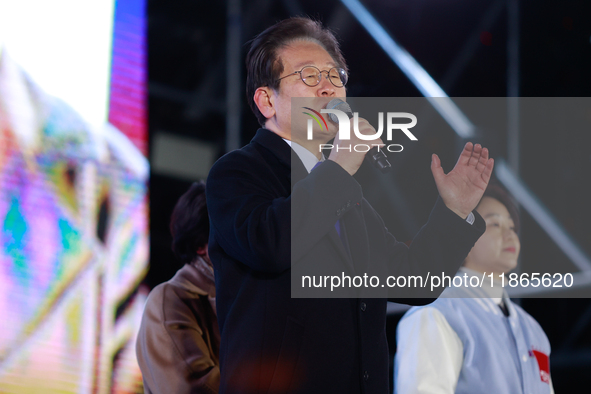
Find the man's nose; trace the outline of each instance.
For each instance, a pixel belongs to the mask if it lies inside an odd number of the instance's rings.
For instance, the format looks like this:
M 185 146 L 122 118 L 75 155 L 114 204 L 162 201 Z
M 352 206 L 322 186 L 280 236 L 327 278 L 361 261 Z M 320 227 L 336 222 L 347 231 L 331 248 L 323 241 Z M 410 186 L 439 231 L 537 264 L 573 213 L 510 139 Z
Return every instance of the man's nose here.
M 331 97 L 332 96 L 336 96 L 335 86 L 328 80 L 328 73 L 323 73 L 323 72 L 319 75 L 321 75 L 321 80 L 318 86 L 317 95 L 317 96 L 321 97 L 322 96 L 327 96 Z

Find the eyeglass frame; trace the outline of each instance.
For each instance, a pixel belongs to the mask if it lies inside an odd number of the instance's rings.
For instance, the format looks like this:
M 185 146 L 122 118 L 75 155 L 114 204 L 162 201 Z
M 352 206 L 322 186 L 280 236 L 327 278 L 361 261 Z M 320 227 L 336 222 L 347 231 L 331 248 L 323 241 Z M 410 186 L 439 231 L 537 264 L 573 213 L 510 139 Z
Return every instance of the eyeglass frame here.
M 337 86 L 332 80 L 329 76 L 332 69 L 336 69 L 340 77 L 340 72 L 337 70 L 343 70 L 343 71 L 347 77 L 347 83 L 348 81 L 348 75 L 345 69 L 341 67 L 332 67 L 328 70 L 321 70 L 317 67 L 312 65 L 303 66 L 301 70 L 292 73 L 280 78 L 275 81 L 279 82 L 283 79 L 296 74 L 299 74 L 302 82 L 308 86 L 313 87 L 317 86 L 321 83 L 322 79 L 322 73 L 324 72 L 328 73 L 326 79 L 334 86 L 338 88 L 342 88 L 346 86 L 346 83 L 343 83 L 342 86 Z M 304 81 L 302 74 L 303 70 L 309 67 L 314 68 L 319 71 L 319 75 L 318 82 L 314 85 L 310 85 Z

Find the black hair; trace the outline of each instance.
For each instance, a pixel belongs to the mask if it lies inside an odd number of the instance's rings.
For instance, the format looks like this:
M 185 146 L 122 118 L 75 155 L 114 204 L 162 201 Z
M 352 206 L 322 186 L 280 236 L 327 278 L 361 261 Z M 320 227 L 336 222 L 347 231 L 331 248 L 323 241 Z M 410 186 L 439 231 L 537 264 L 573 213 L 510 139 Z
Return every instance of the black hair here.
M 174 253 L 181 262 L 185 264 L 194 261 L 197 257 L 197 250 L 208 243 L 209 231 L 209 222 L 205 192 L 205 182 L 195 182 L 190 187 L 178 200 L 171 215 L 170 228 L 172 239 L 172 249 Z

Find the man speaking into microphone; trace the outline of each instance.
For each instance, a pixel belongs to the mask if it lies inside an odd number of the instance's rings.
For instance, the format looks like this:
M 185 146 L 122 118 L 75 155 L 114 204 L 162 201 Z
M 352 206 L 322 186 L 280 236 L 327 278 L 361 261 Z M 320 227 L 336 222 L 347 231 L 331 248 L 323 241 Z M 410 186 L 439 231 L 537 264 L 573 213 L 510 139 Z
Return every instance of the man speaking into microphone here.
M 216 162 L 208 177 L 207 199 L 211 222 L 209 252 L 215 270 L 218 320 L 221 332 L 220 359 L 221 381 L 219 393 L 388 393 L 388 352 L 386 336 L 386 298 L 291 298 L 292 263 L 304 266 L 310 261 L 320 261 L 328 267 L 361 266 L 378 266 L 398 275 L 425 275 L 430 271 L 455 273 L 485 228 L 484 220 L 474 210 L 488 183 L 494 165 L 485 148 L 467 143 L 453 171 L 445 174 L 437 156 L 433 155 L 431 169 L 440 195 L 428 220 L 409 247 L 399 242 L 388 232 L 379 216 L 362 196 L 360 185 L 353 177 L 364 159 L 365 152 L 333 149 L 325 161 L 317 147 L 334 138 L 333 146 L 341 144 L 336 125 L 331 124 L 308 141 L 305 121 L 297 128 L 299 114 L 292 113 L 292 97 L 307 97 L 310 109 L 321 110 L 332 98 L 346 98 L 347 66 L 334 36 L 318 22 L 305 18 L 291 18 L 278 23 L 253 38 L 247 57 L 247 99 L 261 126 L 252 141 L 243 148 L 229 153 Z M 345 144 L 384 144 L 380 139 L 362 140 L 353 131 Z M 372 135 L 377 132 L 366 120 L 359 119 L 359 134 Z M 297 216 L 292 214 L 292 205 L 297 200 Z M 418 300 L 407 299 L 406 303 L 425 303 Z

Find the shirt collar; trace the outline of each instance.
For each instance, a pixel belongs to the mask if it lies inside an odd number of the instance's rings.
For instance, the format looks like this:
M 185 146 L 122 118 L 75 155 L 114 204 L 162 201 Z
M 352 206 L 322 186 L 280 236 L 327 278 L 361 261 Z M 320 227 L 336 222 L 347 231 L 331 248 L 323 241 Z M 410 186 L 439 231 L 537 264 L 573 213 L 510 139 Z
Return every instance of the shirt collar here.
M 290 145 L 294 152 L 296 153 L 308 172 L 309 173 L 319 161 L 324 161 L 324 157 L 320 160 L 311 152 L 302 146 L 295 142 L 282 138 L 289 145 Z

